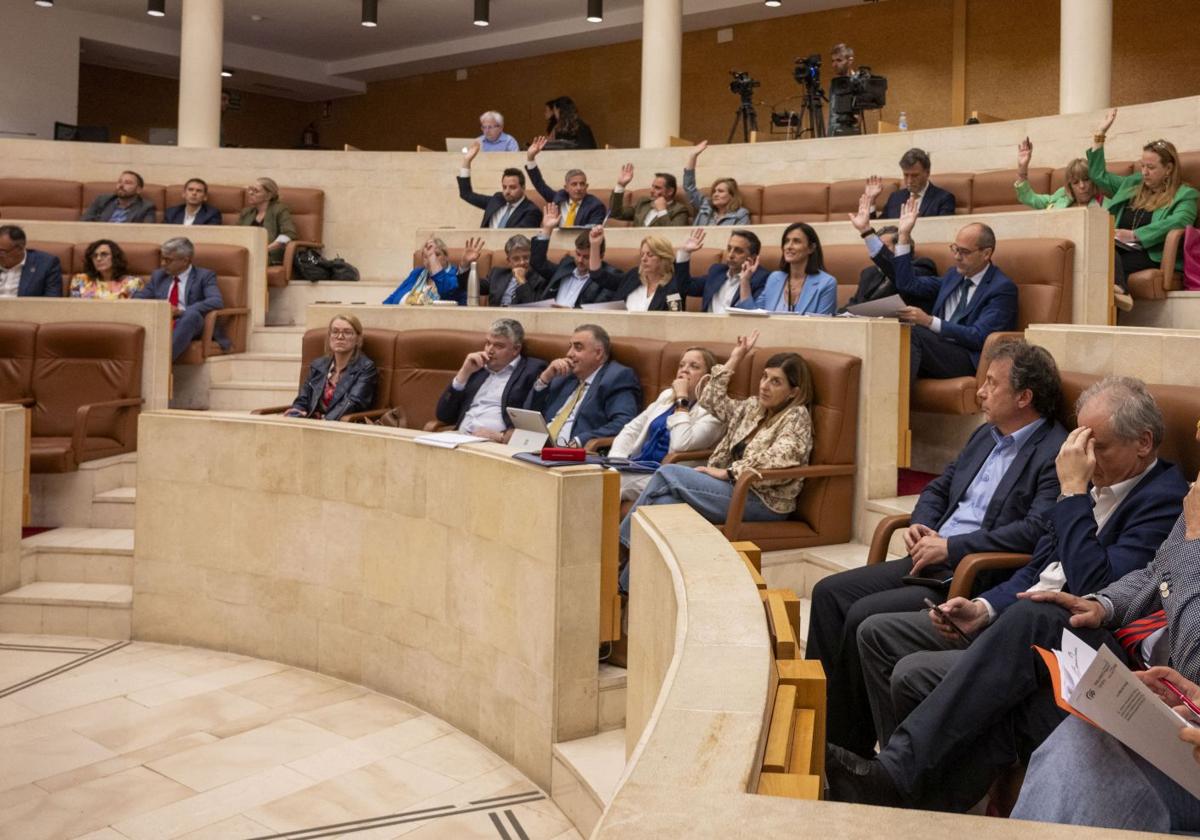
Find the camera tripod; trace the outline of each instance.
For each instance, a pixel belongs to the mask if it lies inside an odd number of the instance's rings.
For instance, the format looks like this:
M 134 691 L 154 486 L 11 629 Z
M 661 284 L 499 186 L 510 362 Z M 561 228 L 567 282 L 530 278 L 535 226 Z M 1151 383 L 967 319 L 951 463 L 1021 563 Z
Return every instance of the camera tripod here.
M 810 83 L 806 85 L 806 91 L 799 114 L 799 125 L 803 127 L 798 131 L 797 139 L 806 136 L 810 138 L 820 138 L 826 136 L 826 126 L 823 114 L 823 103 L 825 96 L 818 84 Z
M 735 113 L 735 117 L 727 139 L 727 144 L 732 143 L 740 123 L 742 128 L 743 142 L 749 142 L 751 132 L 757 133 L 758 129 L 757 112 L 750 97 L 743 96 L 740 105 Z

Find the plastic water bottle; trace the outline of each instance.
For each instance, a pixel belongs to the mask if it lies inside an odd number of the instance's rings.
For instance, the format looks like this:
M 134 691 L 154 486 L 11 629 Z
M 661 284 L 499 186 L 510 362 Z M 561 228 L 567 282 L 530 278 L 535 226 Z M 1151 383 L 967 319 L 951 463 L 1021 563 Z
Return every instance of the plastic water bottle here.
M 908 122 L 906 112 L 901 111 L 899 115 L 898 126 L 899 131 L 908 131 Z
M 467 283 L 467 306 L 479 306 L 479 284 L 476 261 L 471 261 Z

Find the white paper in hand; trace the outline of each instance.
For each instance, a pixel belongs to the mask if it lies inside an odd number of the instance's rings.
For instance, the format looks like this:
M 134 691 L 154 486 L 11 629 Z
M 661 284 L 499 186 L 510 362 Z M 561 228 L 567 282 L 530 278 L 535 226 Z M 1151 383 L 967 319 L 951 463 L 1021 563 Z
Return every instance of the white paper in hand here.
M 907 305 L 899 295 L 892 295 L 887 297 L 850 306 L 845 310 L 849 313 L 861 317 L 894 317 Z

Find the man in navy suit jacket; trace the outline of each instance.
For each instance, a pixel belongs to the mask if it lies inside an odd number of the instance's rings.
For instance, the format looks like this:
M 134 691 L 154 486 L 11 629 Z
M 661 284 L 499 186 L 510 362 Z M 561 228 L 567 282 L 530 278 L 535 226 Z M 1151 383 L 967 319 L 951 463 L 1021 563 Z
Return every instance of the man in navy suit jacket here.
M 167 240 L 161 247 L 162 267 L 154 272 L 149 282 L 133 296 L 140 299 L 172 300 L 172 289 L 178 285 L 172 312 L 172 358 L 176 359 L 187 350 L 192 341 L 200 338 L 203 331 L 205 314 L 224 307 L 215 272 L 192 265 L 194 247 L 191 241 L 181 236 Z
M 464 155 L 463 164 L 457 179 L 460 198 L 470 204 L 485 210 L 479 227 L 488 228 L 533 228 L 539 226 L 543 212 L 525 196 L 525 175 L 520 169 L 510 168 L 504 170 L 501 181 L 501 191 L 490 196 L 474 193 L 471 182 L 470 165 L 481 148 L 477 140 Z
M 761 242 L 754 232 L 742 229 L 735 229 L 729 234 L 722 261 L 710 267 L 704 276 L 690 277 L 684 292 L 685 296 L 702 296 L 702 311 L 723 314 L 736 305 L 740 298 L 740 273 L 746 262 L 757 258 L 761 250 Z M 756 297 L 765 284 L 770 271 L 760 265 L 751 276 L 751 290 Z M 697 231 L 684 245 L 681 251 L 686 251 L 690 264 L 690 255 L 704 244 L 702 235 L 697 242 Z M 682 253 L 677 252 L 677 261 L 681 262 Z
M 183 193 L 184 203 L 168 208 L 164 211 L 163 222 L 167 224 L 196 225 L 222 225 L 222 216 L 218 209 L 207 204 L 207 182 L 198 178 L 192 178 L 186 182 Z
M 588 193 L 587 175 L 581 169 L 569 169 L 564 176 L 564 188 L 556 191 L 547 185 L 536 162 L 537 155 L 547 143 L 547 137 L 537 137 L 528 147 L 526 168 L 532 185 L 545 201 L 559 206 L 562 227 L 588 227 L 605 222 L 608 210 L 604 202 Z
M 60 259 L 52 254 L 26 248 L 26 235 L 22 228 L 14 225 L 1 225 L 0 230 L 0 297 L 62 297 L 62 277 Z
M 929 313 L 914 305 L 901 309 L 898 318 L 913 325 L 910 340 L 910 385 L 915 388 L 917 377 L 944 378 L 975 375 L 985 341 L 991 332 L 1015 330 L 1017 324 L 1017 288 L 1013 281 L 990 262 L 995 249 L 995 235 L 990 227 L 981 223 L 969 224 L 960 229 L 951 247 L 956 265 L 942 278 L 917 276 L 913 269 L 911 233 L 918 217 L 915 200 L 909 200 L 898 221 L 899 234 L 894 258 L 896 287 L 901 294 L 935 299 Z
M 921 216 L 942 216 L 955 214 L 956 202 L 953 194 L 929 182 L 931 164 L 928 154 L 919 148 L 912 148 L 903 155 L 900 164 L 905 187 L 890 195 L 880 218 L 899 218 L 904 206 L 913 195 L 918 199 L 917 207 Z M 869 181 L 868 191 L 873 203 L 879 192 Z
M 633 370 L 610 359 L 611 345 L 608 333 L 601 326 L 586 324 L 575 329 L 566 356 L 553 360 L 537 378 L 524 407 L 542 412 L 551 432 L 551 446 L 582 446 L 594 438 L 614 437 L 642 408 L 642 393 L 640 384 Z
M 440 398 L 436 408 L 436 418 L 442 423 L 453 425 L 458 431 L 502 442 L 506 441 L 512 424 L 507 412 L 509 406 L 523 407 L 536 378 L 546 367 L 546 361 L 527 357 L 523 354 L 524 331 L 520 321 L 503 317 L 492 324 L 485 338 L 483 350 L 468 354 L 459 370 Z
M 1111 376 L 1088 389 L 1078 401 L 1079 427 L 1062 447 L 1058 469 L 1063 493 L 1047 517 L 1050 531 L 1040 541 L 1031 563 L 1010 584 L 984 592 L 985 603 L 955 600 L 939 608 L 941 631 L 928 634 L 933 647 L 917 655 L 929 670 L 908 686 L 917 696 L 898 697 L 897 728 L 876 762 L 837 752 L 831 786 L 842 798 L 875 804 L 902 804 L 941 810 L 964 810 L 980 799 L 994 778 L 1018 760 L 1025 760 L 1066 715 L 1055 705 L 1043 667 L 1030 646 L 1057 647 L 1067 626 L 1087 643 L 1117 645 L 1086 621 L 1070 627 L 1070 617 L 1079 610 L 1063 608 L 1094 592 L 1112 592 L 1132 576 L 1143 575 L 1179 517 L 1188 484 L 1176 468 L 1156 458 L 1164 430 L 1163 416 L 1141 381 Z M 949 616 L 959 618 L 963 630 L 976 635 L 969 644 L 941 639 Z M 860 629 L 861 646 L 893 641 Z M 909 658 L 897 664 L 892 685 L 908 667 Z M 1180 598 L 1164 580 L 1162 594 Z M 912 615 L 932 627 L 930 613 Z M 856 774 L 856 779 L 845 785 L 846 770 Z M 1014 603 L 1018 590 L 1029 594 Z
M 903 537 L 909 554 L 901 559 L 854 569 L 824 578 L 814 587 L 806 655 L 821 660 L 826 672 L 828 696 L 827 740 L 866 756 L 876 742 L 855 638 L 862 622 L 870 615 L 920 609 L 925 598 L 940 599 L 955 567 L 965 555 L 980 552 L 1031 552 L 1045 529 L 1040 515 L 1049 510 L 1060 491 L 1054 460 L 1067 433 L 1055 418 L 1061 393 L 1057 368 L 1048 351 L 1021 341 L 1002 342 L 994 352 L 979 394 L 987 422 L 976 430 L 956 460 L 922 492 Z M 919 578 L 914 584 L 903 580 L 910 575 Z
M 620 274 L 619 270 L 602 260 L 600 271 L 590 273 L 589 264 L 592 245 L 589 236 L 590 231 L 582 231 L 576 236 L 574 253 L 563 257 L 556 266 L 548 261 L 549 236 L 556 223 L 556 208 L 548 204 L 541 235 L 534 237 L 531 243 L 530 265 L 541 278 L 529 291 L 523 293 L 514 303 L 529 303 L 553 298 L 558 306 L 580 308 L 583 304 L 607 301 L 607 285 L 611 285 L 611 276 Z M 601 238 L 599 245 L 603 259 L 605 244 Z

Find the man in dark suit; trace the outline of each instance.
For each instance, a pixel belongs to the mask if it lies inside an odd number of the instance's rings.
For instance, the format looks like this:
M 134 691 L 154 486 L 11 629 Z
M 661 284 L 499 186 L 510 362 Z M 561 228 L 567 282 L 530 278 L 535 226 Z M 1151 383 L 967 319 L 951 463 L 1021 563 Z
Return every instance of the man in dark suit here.
M 468 354 L 459 370 L 440 398 L 436 408 L 436 415 L 439 422 L 455 426 L 462 433 L 475 435 L 499 442 L 507 442 L 512 425 L 507 410 L 510 406 L 523 407 L 535 380 L 546 367 L 545 361 L 524 356 L 524 331 L 520 322 L 504 317 L 494 322 L 485 338 L 483 350 Z
M 222 217 L 220 211 L 207 203 L 207 182 L 198 178 L 192 178 L 185 183 L 183 193 L 184 203 L 168 208 L 164 212 L 163 222 L 167 224 L 196 225 L 222 225 Z
M 545 146 L 547 138 L 542 136 L 534 139 L 527 151 L 526 169 L 532 184 L 545 201 L 559 206 L 561 223 L 565 228 L 590 226 L 603 223 L 607 216 L 607 208 L 601 200 L 589 194 L 586 174 L 581 169 L 569 169 L 564 176 L 564 188 L 556 191 L 547 185 L 536 162 L 536 156 Z
M 705 275 L 690 277 L 684 292 L 685 296 L 702 296 L 702 311 L 723 315 L 740 300 L 740 275 L 746 264 L 756 262 L 761 250 L 761 242 L 754 232 L 742 229 L 735 229 L 729 234 L 722 261 L 711 266 Z M 697 229 L 676 254 L 677 263 L 690 262 L 691 254 L 703 246 L 705 230 Z M 759 265 L 751 275 L 750 282 L 752 291 L 756 296 L 765 284 L 770 271 Z
M 154 203 L 142 197 L 141 192 L 144 187 L 144 180 L 140 174 L 132 171 L 125 171 L 120 174 L 113 193 L 98 195 L 81 217 L 81 221 L 100 221 L 118 223 L 152 223 L 156 221 L 157 210 Z
M 911 148 L 899 160 L 905 187 L 889 195 L 881 218 L 898 218 L 909 198 L 916 197 L 920 216 L 942 216 L 955 214 L 956 202 L 953 194 L 929 182 L 931 163 L 928 153 L 918 148 Z M 871 198 L 873 215 L 875 202 L 882 191 L 882 183 L 876 175 L 868 180 L 867 195 Z
M 1040 516 L 1052 506 L 1060 490 L 1053 460 L 1067 434 L 1055 418 L 1061 393 L 1058 370 L 1051 355 L 1042 348 L 1017 341 L 1000 343 L 992 357 L 979 394 L 986 422 L 975 431 L 956 460 L 922 492 L 903 537 L 908 554 L 904 558 L 842 572 L 819 581 L 813 591 L 806 657 L 821 660 L 826 673 L 828 694 L 827 740 L 868 756 L 876 740 L 858 654 L 856 637 L 860 624 L 870 615 L 920 609 L 925 598 L 940 598 L 955 567 L 966 554 L 1001 551 L 1026 553 L 1032 551 L 1045 528 Z
M 651 185 L 649 196 L 642 198 L 631 208 L 624 203 L 624 192 L 634 175 L 633 163 L 626 163 L 622 168 L 611 198 L 611 217 L 632 222 L 635 227 L 652 226 L 687 226 L 691 217 L 689 206 L 676 198 L 677 180 L 672 173 L 656 173 Z
M 494 267 L 480 283 L 480 296 L 488 296 L 488 305 L 501 307 L 535 302 L 537 290 L 545 281 L 544 277 L 531 267 L 531 240 L 523 234 L 515 234 L 505 242 L 505 252 L 508 265 Z M 463 261 L 469 265 L 471 255 L 470 251 L 465 251 Z M 483 241 L 479 239 L 479 248 L 483 247 Z
M 951 621 L 970 637 L 983 632 L 1026 591 L 1064 591 L 1078 594 L 1096 591 L 1137 568 L 1144 567 L 1170 531 L 1188 487 L 1179 469 L 1156 457 L 1163 433 L 1163 417 L 1139 380 L 1110 378 L 1089 388 L 1076 403 L 1077 426 L 1064 443 L 1055 462 L 1062 495 L 1046 516 L 1048 529 L 1037 544 L 1030 562 L 1007 580 L 972 599 L 957 597 L 943 604 L 940 612 L 874 615 L 862 623 L 858 635 L 860 657 L 881 744 L 885 745 L 895 727 L 935 686 L 963 653 L 966 646 L 950 626 Z
M 1 225 L 0 230 L 0 298 L 11 297 L 62 297 L 62 277 L 60 260 L 56 256 L 26 247 L 26 235 L 23 229 L 14 225 Z
M 1170 635 L 1150 636 L 1147 648 L 1133 642 L 1127 654 L 1101 626 L 1118 627 L 1166 607 L 1165 625 L 1190 598 L 1187 592 L 1171 591 L 1181 579 L 1171 575 L 1171 563 L 1153 539 L 1182 540 L 1185 521 L 1178 517 L 1188 485 L 1173 467 L 1159 468 L 1154 454 L 1164 429 L 1161 414 L 1141 385 L 1110 378 L 1098 384 L 1087 396 L 1099 404 L 1087 416 L 1093 423 L 1109 423 L 1113 439 L 1101 442 L 1102 426 L 1089 427 L 1095 441 L 1083 453 L 1069 452 L 1062 495 L 1051 515 L 1052 535 L 1065 544 L 1063 576 L 1072 592 L 1063 592 L 1058 580 L 1019 593 L 1020 601 L 1006 609 L 960 653 L 939 683 L 897 728 L 877 759 L 867 760 L 831 746 L 827 763 L 832 797 L 846 801 L 963 811 L 979 800 L 1000 773 L 1028 756 L 1066 716 L 1055 704 L 1046 669 L 1030 646 L 1059 647 L 1064 627 L 1095 648 L 1105 643 L 1131 663 L 1194 659 L 1195 626 L 1173 625 Z M 1106 550 L 1096 541 L 1097 527 L 1104 531 L 1125 506 L 1136 511 L 1138 535 L 1120 533 Z M 1087 467 L 1094 456 L 1093 490 L 1133 471 L 1134 488 L 1107 485 L 1112 494 L 1087 491 Z M 1173 570 L 1188 579 L 1198 576 L 1194 568 Z M 997 606 L 1005 604 L 1008 596 L 994 594 Z M 1039 573 L 1039 583 L 1046 582 L 1048 566 Z M 1133 568 L 1118 578 L 1118 568 Z M 1098 580 L 1116 580 L 1101 588 Z
M 194 247 L 191 241 L 181 236 L 165 241 L 161 247 L 161 268 L 155 271 L 146 285 L 133 296 L 139 299 L 169 300 L 172 308 L 172 358 L 176 359 L 187 350 L 192 341 L 200 338 L 203 331 L 205 313 L 224 307 L 215 272 L 193 265 Z
M 461 199 L 485 211 L 479 227 L 488 228 L 530 228 L 538 226 L 542 211 L 525 196 L 525 175 L 520 169 L 510 168 L 504 170 L 501 181 L 501 191 L 488 196 L 473 192 L 469 167 L 481 148 L 477 140 L 464 155 L 463 164 L 457 179 Z
M 910 385 L 915 388 L 917 377 L 944 378 L 975 375 L 985 341 L 991 332 L 1015 330 L 1017 324 L 1017 288 L 1013 281 L 993 265 L 991 260 L 996 245 L 994 231 L 982 223 L 968 224 L 959 230 L 951 249 L 956 265 L 942 278 L 917 276 L 913 268 L 911 232 L 918 217 L 915 199 L 909 199 L 898 221 L 898 239 L 895 251 L 896 286 L 900 294 L 934 298 L 934 305 L 928 312 L 916 306 L 909 306 L 899 311 L 900 320 L 913 324 L 910 339 Z
M 589 265 L 592 246 L 588 230 L 580 231 L 575 240 L 574 254 L 563 257 L 557 265 L 550 263 L 547 257 L 551 232 L 558 226 L 559 213 L 557 205 L 548 203 L 544 210 L 541 234 L 532 239 L 530 265 L 544 279 L 513 303 L 526 303 L 553 298 L 557 307 L 577 308 L 586 303 L 607 301 L 607 287 L 614 284 L 609 275 L 619 275 L 619 270 L 602 260 L 600 272 L 591 273 Z M 601 237 L 599 244 L 601 259 L 604 254 L 604 242 Z
M 899 294 L 895 284 L 895 264 L 894 253 L 898 236 L 898 228 L 893 225 L 882 226 L 876 230 L 871 224 L 871 208 L 869 196 L 865 193 L 860 199 L 858 212 L 849 216 L 850 221 L 862 238 L 873 264 L 862 270 L 856 292 L 838 312 L 844 311 L 850 306 Z M 919 277 L 938 277 L 937 265 L 926 256 L 913 259 L 913 272 Z M 936 296 L 919 295 L 911 292 L 907 296 L 901 295 L 906 305 L 916 306 L 927 312 L 931 311 Z
M 550 444 L 560 446 L 583 446 L 593 438 L 614 436 L 641 410 L 642 396 L 640 383 L 632 369 L 610 359 L 611 343 L 608 333 L 601 326 L 586 324 L 575 329 L 566 356 L 551 361 L 535 381 L 526 402 L 526 408 L 540 411 L 546 419 L 550 434 Z

